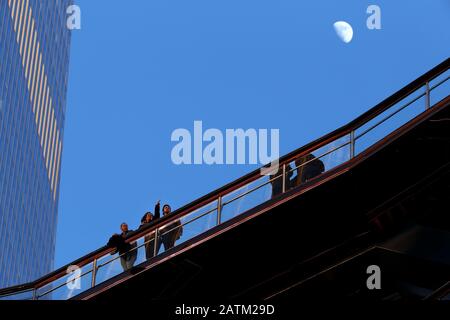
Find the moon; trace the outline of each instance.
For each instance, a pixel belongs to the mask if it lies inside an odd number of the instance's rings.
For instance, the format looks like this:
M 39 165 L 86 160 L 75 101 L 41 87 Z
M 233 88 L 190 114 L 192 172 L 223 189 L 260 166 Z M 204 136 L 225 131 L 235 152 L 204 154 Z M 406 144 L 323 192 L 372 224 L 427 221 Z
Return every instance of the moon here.
M 347 43 L 351 42 L 351 41 L 353 37 L 353 30 L 352 26 L 348 23 L 344 21 L 337 21 L 333 25 L 337 35 L 343 42 Z

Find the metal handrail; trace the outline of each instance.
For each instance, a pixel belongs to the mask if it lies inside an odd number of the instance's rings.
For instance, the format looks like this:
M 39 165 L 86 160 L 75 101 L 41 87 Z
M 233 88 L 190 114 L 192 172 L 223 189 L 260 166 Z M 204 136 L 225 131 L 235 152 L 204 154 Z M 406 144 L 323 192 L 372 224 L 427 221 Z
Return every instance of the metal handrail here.
M 236 196 L 222 203 L 222 206 L 224 206 L 238 199 L 242 198 L 242 197 L 255 191 L 258 190 L 264 186 L 282 177 L 283 175 L 284 174 L 280 174 L 272 178 L 265 182 L 256 186 L 251 189 L 239 194 Z
M 217 210 L 217 208 L 213 208 L 206 212 L 201 214 L 202 215 L 196 216 L 196 217 L 173 228 L 167 231 L 168 230 L 164 230 L 164 232 L 161 236 L 165 235 L 170 232 L 176 229 L 180 228 L 193 222 Z M 170 225 L 172 223 L 169 223 L 165 225 L 166 226 Z M 160 229 L 164 227 L 165 226 L 162 227 L 158 229 Z
M 394 116 L 415 102 L 424 96 L 426 96 L 426 93 L 423 93 L 411 101 L 407 103 L 401 107 L 397 110 L 385 117 L 381 120 L 377 122 L 373 125 L 355 137 L 355 140 L 357 140 L 369 132 Z
M 130 249 L 130 250 L 116 256 L 117 257 L 112 258 L 106 262 L 102 263 L 103 264 L 98 265 L 98 269 L 104 266 L 105 265 L 109 264 L 109 263 L 122 257 L 135 250 L 136 250 L 142 246 L 137 246 L 134 248 Z M 135 240 L 131 241 L 134 242 L 144 237 L 145 237 L 145 235 Z M 105 257 L 108 255 L 106 254 L 99 258 Z M 148 234 L 147 232 L 146 236 Z
M 349 142 L 343 143 L 343 144 L 328 151 L 318 156 L 313 159 L 309 160 L 306 162 L 298 166 L 296 166 L 287 172 L 292 172 L 297 169 L 315 161 L 324 157 L 350 144 L 351 144 L 350 140 Z M 299 158 L 301 158 L 300 156 Z
M 440 300 L 450 294 L 450 280 L 443 285 L 434 291 L 424 298 L 424 300 Z
M 441 75 L 449 69 L 450 59 L 447 59 L 440 64 L 360 116 L 346 125 L 280 158 L 279 163 L 284 166 L 294 159 L 316 150 L 329 143 L 335 141 L 348 134 L 352 135 L 354 131 L 373 119 L 425 85 L 427 89 L 425 94 L 429 99 L 431 91 L 447 81 L 450 77 L 448 77 L 432 87 L 429 87 L 429 82 Z M 153 230 L 157 233 L 160 227 L 185 216 L 193 212 L 203 206 L 220 200 L 224 195 L 229 194 L 242 187 L 252 182 L 260 177 L 260 168 L 206 195 L 175 211 L 169 216 L 163 217 L 141 230 L 135 232 L 127 238 L 128 243 L 141 238 Z M 0 290 L 0 296 L 15 292 L 22 288 L 21 292 L 32 288 L 36 290 L 55 280 L 66 276 L 67 265 L 31 283 Z M 76 265 L 83 266 L 88 264 L 101 257 L 103 257 L 114 250 L 111 248 L 103 247 L 77 260 L 69 265 Z M 346 144 L 350 144 L 354 148 L 355 139 Z M 218 205 L 223 206 L 228 203 Z
M 240 194 L 229 200 L 224 202 L 223 205 L 224 206 L 237 200 L 249 194 L 254 192 L 254 191 L 258 190 L 264 186 L 265 186 L 275 180 L 280 178 L 283 175 L 280 175 L 263 183 L 241 194 Z
M 67 283 L 74 281 L 78 279 L 80 279 L 87 274 L 91 273 L 94 270 L 89 270 L 75 278 L 74 278 L 70 280 L 71 281 L 67 280 L 59 285 L 41 294 L 38 294 L 36 291 L 36 299 L 40 300 L 39 299 L 39 298 L 44 296 L 50 293 L 55 291 L 60 288 L 67 285 Z
M 431 91 L 438 87 L 450 79 L 450 76 L 449 76 L 445 78 L 436 84 L 431 87 L 430 86 L 430 91 Z
M 126 252 L 98 265 L 96 269 L 99 269 L 105 266 L 127 254 L 133 251 L 137 251 L 139 249 L 143 247 L 147 244 L 153 241 L 155 241 L 155 245 L 157 245 L 156 230 L 147 233 L 141 237 L 134 241 L 137 241 L 143 238 L 151 233 L 155 233 L 155 236 L 151 239 L 147 241 L 144 241 L 142 244 L 135 247 Z M 217 210 L 215 209 L 217 208 L 213 208 L 202 214 L 188 221 L 181 224 L 180 225 L 169 230 L 164 232 L 161 236 L 166 234 L 174 230 L 189 224 Z M 170 225 L 170 223 L 169 223 L 165 225 Z
M 306 165 L 314 161 L 314 160 L 322 158 L 329 154 L 346 146 L 350 144 L 351 145 L 359 138 L 377 126 L 386 121 L 419 99 L 426 94 L 421 94 L 413 100 L 403 106 L 402 107 L 380 121 L 374 126 L 367 130 L 362 134 L 357 137 L 353 137 L 353 143 L 350 141 L 342 144 L 324 153 L 316 158 L 306 162 L 290 170 L 292 171 L 298 168 Z M 221 207 L 226 205 L 253 192 L 270 183 L 274 180 L 278 179 L 282 176 L 285 177 L 285 162 L 283 165 L 283 174 L 277 176 L 272 179 L 245 192 L 227 201 L 222 204 L 217 205 Z M 165 231 L 163 235 L 173 231 L 188 224 L 201 218 L 217 210 L 217 208 L 214 208 L 188 221 L 167 231 Z M 446 81 L 442 81 L 433 87 L 434 89 Z M 156 247 L 158 239 L 153 239 L 147 242 L 154 241 Z M 137 248 L 131 250 L 136 250 L 141 247 L 145 245 L 145 243 Z M 351 130 L 351 134 L 355 133 Z M 222 199 L 221 195 L 218 199 Z M 171 225 L 169 223 L 165 225 Z M 211 204 L 214 202 L 212 200 Z M 185 214 L 187 215 L 191 213 Z
M 29 289 L 18 290 L 20 291 L 13 292 L 0 296 L 0 301 L 1 300 L 2 300 L 1 298 L 7 298 L 7 297 L 19 295 L 27 293 L 33 293 L 34 289 L 32 288 L 27 288 Z

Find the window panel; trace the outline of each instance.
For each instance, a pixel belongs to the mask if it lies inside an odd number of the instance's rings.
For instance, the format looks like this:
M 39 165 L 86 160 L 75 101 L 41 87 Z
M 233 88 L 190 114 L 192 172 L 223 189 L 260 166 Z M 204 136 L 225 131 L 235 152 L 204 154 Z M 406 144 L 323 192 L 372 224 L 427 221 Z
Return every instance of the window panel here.
M 31 53 L 31 49 L 33 37 L 34 21 L 32 18 L 29 24 L 29 26 L 26 38 L 25 53 L 25 76 L 27 80 L 30 76 L 29 71 L 29 66 Z M 30 17 L 32 17 L 32 11 L 30 8 Z M 29 80 L 28 82 L 28 90 L 29 88 Z
M 17 38 L 17 42 L 20 43 L 20 36 L 22 28 L 23 22 L 24 24 L 23 19 L 25 6 L 25 0 L 21 0 L 20 11 L 19 19 L 18 23 Z M 21 55 L 21 50 L 20 53 Z
M 24 61 L 25 52 L 23 51 L 24 47 L 23 48 L 24 44 L 27 28 L 28 29 L 30 17 L 30 12 L 29 8 L 28 3 L 29 0 L 26 0 L 27 2 L 24 9 L 23 27 L 22 28 L 20 44 L 20 53 L 22 56 L 22 65 L 24 68 L 25 64 L 25 59 Z
M 34 60 L 33 73 L 33 77 L 31 91 L 31 98 L 33 102 L 33 112 L 35 113 L 36 111 L 35 88 L 37 88 L 37 82 L 39 78 L 40 74 L 40 65 L 38 61 L 39 61 L 39 49 L 40 45 L 38 41 L 37 40 L 37 32 L 35 31 L 34 33 L 35 41 L 37 41 L 37 46 L 35 51 L 34 52 Z
M 30 97 L 30 101 L 33 101 L 32 96 L 32 88 L 30 89 L 31 84 L 34 79 L 35 75 L 35 61 L 36 40 L 36 33 L 34 29 L 34 21 L 33 19 L 32 26 L 32 31 L 30 41 L 30 43 L 32 43 L 30 54 L 30 59 L 29 63 L 30 65 L 28 83 L 28 88 L 30 91 Z M 27 64 L 27 69 L 28 67 L 28 62 Z

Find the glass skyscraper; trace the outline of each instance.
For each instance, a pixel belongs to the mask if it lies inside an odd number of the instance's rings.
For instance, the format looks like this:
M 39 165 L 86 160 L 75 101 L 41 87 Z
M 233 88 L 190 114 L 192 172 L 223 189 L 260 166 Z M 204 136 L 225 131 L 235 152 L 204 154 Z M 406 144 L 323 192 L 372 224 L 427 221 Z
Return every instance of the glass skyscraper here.
M 68 17 L 67 8 L 72 4 L 72 0 L 0 0 L 0 288 L 31 281 L 53 270 L 56 232 L 61 159 L 63 144 L 65 113 L 71 35 L 66 23 Z

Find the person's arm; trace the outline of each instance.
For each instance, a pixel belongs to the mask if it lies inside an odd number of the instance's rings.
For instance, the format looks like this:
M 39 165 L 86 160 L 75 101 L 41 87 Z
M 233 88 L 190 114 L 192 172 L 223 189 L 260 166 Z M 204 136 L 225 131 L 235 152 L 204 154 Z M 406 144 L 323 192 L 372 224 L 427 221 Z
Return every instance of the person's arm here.
M 109 248 L 114 248 L 114 249 L 111 253 L 111 255 L 114 255 L 118 250 L 117 245 L 115 239 L 117 239 L 118 234 L 113 234 L 113 236 L 109 239 L 107 245 L 105 245 Z
M 129 230 L 125 238 L 123 238 L 123 242 L 125 243 L 127 242 L 126 240 L 135 235 L 140 231 L 138 230 Z M 128 244 L 132 247 L 136 247 L 136 240 L 132 242 L 128 242 Z
M 155 210 L 154 208 L 155 213 L 154 217 L 155 219 L 159 219 L 160 217 L 160 201 L 159 199 L 155 206 Z

